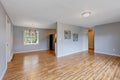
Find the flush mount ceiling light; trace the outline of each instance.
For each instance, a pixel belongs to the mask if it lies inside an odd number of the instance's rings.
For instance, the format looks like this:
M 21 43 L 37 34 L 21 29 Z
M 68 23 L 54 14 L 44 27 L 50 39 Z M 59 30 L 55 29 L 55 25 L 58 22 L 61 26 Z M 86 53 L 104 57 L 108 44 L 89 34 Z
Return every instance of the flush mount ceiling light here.
M 82 12 L 81 15 L 83 17 L 88 17 L 92 14 L 91 13 L 90 11 L 84 11 L 86 12 Z

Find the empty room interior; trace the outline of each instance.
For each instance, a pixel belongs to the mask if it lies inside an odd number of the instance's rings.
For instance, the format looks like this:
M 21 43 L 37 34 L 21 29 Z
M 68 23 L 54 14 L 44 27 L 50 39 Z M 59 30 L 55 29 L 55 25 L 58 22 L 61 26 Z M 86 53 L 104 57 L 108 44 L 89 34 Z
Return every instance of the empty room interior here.
M 0 0 L 0 58 L 0 80 L 120 80 L 120 0 Z

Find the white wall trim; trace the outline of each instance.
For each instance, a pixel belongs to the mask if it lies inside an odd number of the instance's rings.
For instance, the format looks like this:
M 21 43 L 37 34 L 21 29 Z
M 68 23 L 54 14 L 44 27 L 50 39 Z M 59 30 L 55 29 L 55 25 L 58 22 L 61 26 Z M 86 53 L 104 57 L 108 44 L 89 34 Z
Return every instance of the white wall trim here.
M 120 57 L 120 55 L 113 53 L 107 53 L 103 52 L 95 51 L 96 54 L 104 54 L 114 56 Z
M 7 70 L 7 65 L 6 65 L 4 70 L 1 76 L 0 75 L 0 80 L 3 80 L 3 78 Z
M 12 62 L 11 61 L 13 58 L 13 52 L 8 61 L 8 62 Z
M 84 52 L 89 50 L 80 50 L 82 51 L 78 51 L 67 54 L 63 55 L 57 55 L 58 58 L 70 55 L 79 53 Z
M 31 52 L 39 51 L 50 50 L 48 49 L 40 49 L 38 50 L 34 50 L 26 51 L 14 52 L 14 54 L 24 53 Z

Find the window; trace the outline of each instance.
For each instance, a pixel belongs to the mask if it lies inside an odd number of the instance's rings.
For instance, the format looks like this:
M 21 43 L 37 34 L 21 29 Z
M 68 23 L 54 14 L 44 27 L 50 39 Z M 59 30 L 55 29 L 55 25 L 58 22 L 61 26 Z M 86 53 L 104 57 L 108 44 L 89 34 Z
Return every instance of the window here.
M 25 30 L 24 33 L 24 44 L 27 45 L 34 44 L 38 44 L 39 40 L 39 32 L 37 30 L 29 29 L 30 30 Z

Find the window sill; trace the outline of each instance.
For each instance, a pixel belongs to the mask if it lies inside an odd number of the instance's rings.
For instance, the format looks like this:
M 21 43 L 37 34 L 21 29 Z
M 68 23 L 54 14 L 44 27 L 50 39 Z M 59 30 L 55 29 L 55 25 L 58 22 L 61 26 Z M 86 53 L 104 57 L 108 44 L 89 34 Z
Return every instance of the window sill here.
M 40 43 L 28 44 L 24 43 L 24 45 L 27 45 L 25 46 L 30 45 L 38 45 Z

